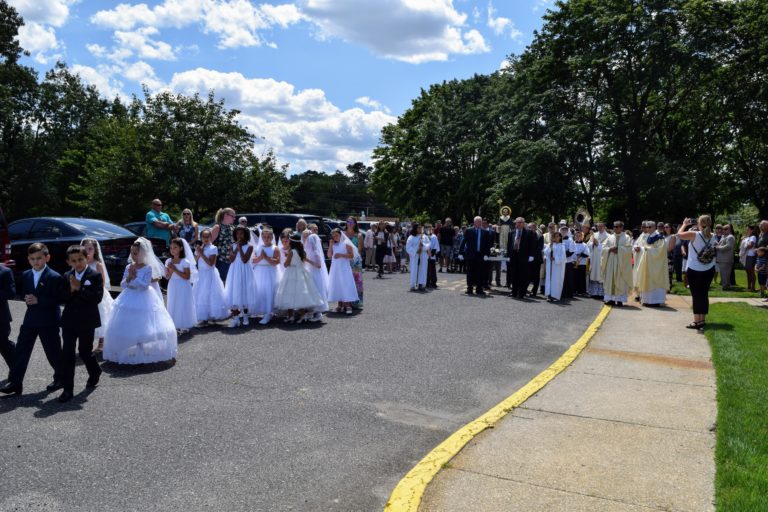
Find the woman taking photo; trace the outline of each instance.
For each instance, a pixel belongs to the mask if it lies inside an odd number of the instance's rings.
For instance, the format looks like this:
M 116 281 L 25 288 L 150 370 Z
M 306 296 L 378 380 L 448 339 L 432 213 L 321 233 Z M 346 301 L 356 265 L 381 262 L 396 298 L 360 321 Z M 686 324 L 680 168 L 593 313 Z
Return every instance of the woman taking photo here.
M 708 313 L 709 307 L 708 291 L 715 273 L 715 259 L 714 236 L 712 232 L 712 221 L 710 215 L 703 215 L 698 218 L 697 231 L 688 230 L 693 224 L 693 219 L 686 218 L 680 227 L 677 236 L 681 240 L 688 241 L 688 255 L 687 278 L 691 293 L 693 306 L 694 321 L 685 327 L 692 329 L 702 330 L 705 325 L 705 318 Z

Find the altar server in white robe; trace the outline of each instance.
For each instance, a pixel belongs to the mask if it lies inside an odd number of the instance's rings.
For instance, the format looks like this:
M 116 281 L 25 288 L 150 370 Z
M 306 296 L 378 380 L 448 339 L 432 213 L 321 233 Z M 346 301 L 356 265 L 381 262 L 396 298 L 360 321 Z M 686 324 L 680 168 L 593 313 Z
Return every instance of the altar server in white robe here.
M 668 260 L 667 255 L 668 245 L 663 234 L 657 231 L 653 221 L 647 221 L 644 226 L 648 231 L 641 248 L 642 256 L 636 268 L 636 289 L 642 304 L 651 307 L 658 307 L 665 303 L 666 291 L 669 284 L 668 271 Z
M 546 270 L 545 289 L 545 294 L 550 302 L 558 302 L 561 298 L 565 274 L 565 267 L 567 258 L 565 248 L 562 242 L 562 235 L 558 232 L 551 234 L 552 243 L 545 245 L 543 252 L 543 256 Z
M 601 257 L 601 267 L 604 290 L 604 302 L 608 305 L 616 305 L 621 306 L 626 303 L 629 291 L 632 286 L 632 257 L 633 249 L 631 239 L 624 231 L 623 222 L 617 220 L 614 224 L 614 234 L 608 236 L 603 246 Z
M 417 289 L 422 290 L 426 285 L 428 261 L 430 250 L 430 240 L 427 236 L 423 234 L 423 227 L 417 223 L 413 223 L 410 235 L 406 242 L 406 251 L 409 255 L 410 277 L 410 286 L 412 291 Z
M 589 265 L 588 288 L 588 294 L 594 298 L 598 298 L 602 299 L 604 294 L 601 270 L 601 257 L 603 244 L 609 235 L 606 230 L 605 223 L 599 221 L 596 225 L 598 231 L 592 236 L 587 244 L 589 249 Z

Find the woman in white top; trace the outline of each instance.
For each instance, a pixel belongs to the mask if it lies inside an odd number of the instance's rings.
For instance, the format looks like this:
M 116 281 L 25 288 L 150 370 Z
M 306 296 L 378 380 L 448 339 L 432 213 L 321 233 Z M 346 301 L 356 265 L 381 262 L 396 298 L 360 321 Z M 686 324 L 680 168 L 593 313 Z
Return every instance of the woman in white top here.
M 690 231 L 689 229 L 693 224 L 693 219 L 686 218 L 681 225 L 677 234 L 678 238 L 689 241 L 687 275 L 692 298 L 694 321 L 685 327 L 693 329 L 703 329 L 705 324 L 705 318 L 709 308 L 708 292 L 715 272 L 715 259 L 714 236 L 712 232 L 712 221 L 710 215 L 701 215 L 697 222 L 698 231 Z
M 744 266 L 747 277 L 747 287 L 749 291 L 756 292 L 756 276 L 755 272 L 756 252 L 757 237 L 755 236 L 756 230 L 754 226 L 747 226 L 747 232 L 744 238 L 743 244 L 745 249 L 746 255 L 744 262 Z

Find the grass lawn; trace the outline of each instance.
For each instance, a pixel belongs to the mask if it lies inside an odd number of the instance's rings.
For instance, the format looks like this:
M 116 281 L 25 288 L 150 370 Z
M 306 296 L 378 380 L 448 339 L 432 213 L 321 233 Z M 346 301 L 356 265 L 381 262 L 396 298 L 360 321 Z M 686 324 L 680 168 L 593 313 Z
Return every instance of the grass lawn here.
M 712 348 L 717 381 L 717 399 L 718 405 L 716 455 L 716 510 L 726 512 L 746 512 L 768 510 L 768 309 L 759 308 L 742 303 L 719 303 L 711 306 L 705 332 Z
M 710 297 L 752 298 L 759 297 L 759 292 L 748 292 L 746 286 L 746 271 L 737 268 L 736 273 L 736 285 L 729 290 L 724 291 L 719 283 L 715 284 L 714 281 L 709 292 Z M 690 296 L 690 290 L 684 287 L 683 283 L 679 283 L 673 280 L 672 294 Z M 755 288 L 759 288 L 758 284 Z

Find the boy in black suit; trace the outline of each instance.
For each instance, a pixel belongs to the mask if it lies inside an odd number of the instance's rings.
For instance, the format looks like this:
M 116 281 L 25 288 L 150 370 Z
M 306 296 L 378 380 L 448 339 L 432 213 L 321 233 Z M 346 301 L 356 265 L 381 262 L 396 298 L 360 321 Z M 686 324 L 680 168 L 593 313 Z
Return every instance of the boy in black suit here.
M 15 347 L 14 343 L 10 341 L 9 337 L 11 332 L 11 323 L 12 319 L 8 302 L 8 300 L 13 299 L 16 293 L 15 284 L 12 271 L 0 263 L 0 354 L 5 361 L 9 369 L 12 367 L 13 355 Z
M 67 249 L 67 263 L 72 269 L 64 274 L 68 292 L 61 319 L 63 343 L 63 350 L 61 370 L 63 391 L 57 401 L 64 402 L 71 400 L 73 396 L 75 365 L 76 359 L 75 350 L 79 340 L 78 352 L 88 372 L 87 388 L 95 388 L 102 372 L 93 354 L 94 330 L 101 325 L 98 306 L 103 296 L 103 279 L 101 274 L 89 268 L 87 260 L 87 250 L 84 246 L 74 245 Z
M 7 394 L 21 394 L 23 381 L 36 339 L 39 337 L 49 363 L 54 370 L 54 381 L 46 387 L 48 391 L 54 391 L 62 387 L 59 369 L 61 358 L 61 340 L 59 335 L 60 315 L 60 306 L 63 302 L 66 291 L 62 276 L 47 266 L 50 257 L 48 249 L 43 243 L 33 243 L 28 249 L 28 260 L 32 268 L 23 273 L 24 298 L 27 308 L 16 346 L 13 363 L 8 382 L 1 388 L 0 392 Z

